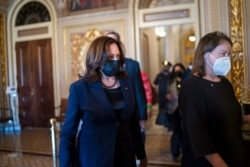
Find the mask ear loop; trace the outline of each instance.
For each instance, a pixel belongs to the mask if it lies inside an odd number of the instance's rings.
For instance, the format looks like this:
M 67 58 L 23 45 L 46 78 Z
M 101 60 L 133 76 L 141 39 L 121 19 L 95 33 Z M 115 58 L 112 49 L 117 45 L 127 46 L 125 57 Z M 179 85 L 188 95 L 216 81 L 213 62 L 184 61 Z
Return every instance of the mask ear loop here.
M 207 63 L 212 70 L 213 68 L 213 66 L 209 61 L 207 56 L 206 61 Z M 212 58 L 216 60 L 216 58 L 209 52 L 205 53 L 210 55 L 208 56 L 212 56 Z
M 213 55 L 212 53 L 208 52 L 207 52 L 211 57 L 212 55 L 212 57 L 215 61 L 216 59 Z

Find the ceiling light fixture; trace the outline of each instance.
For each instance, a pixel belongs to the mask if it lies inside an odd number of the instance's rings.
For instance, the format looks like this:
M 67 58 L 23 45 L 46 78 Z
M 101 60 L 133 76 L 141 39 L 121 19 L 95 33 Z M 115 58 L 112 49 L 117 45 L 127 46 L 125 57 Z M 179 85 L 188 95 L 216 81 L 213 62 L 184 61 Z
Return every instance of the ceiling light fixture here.
M 165 30 L 165 27 L 163 26 L 158 26 L 160 27 L 155 27 L 155 34 L 160 37 L 165 37 L 167 34 Z
M 194 42 L 196 41 L 196 37 L 194 35 L 190 35 L 189 37 L 189 41 Z

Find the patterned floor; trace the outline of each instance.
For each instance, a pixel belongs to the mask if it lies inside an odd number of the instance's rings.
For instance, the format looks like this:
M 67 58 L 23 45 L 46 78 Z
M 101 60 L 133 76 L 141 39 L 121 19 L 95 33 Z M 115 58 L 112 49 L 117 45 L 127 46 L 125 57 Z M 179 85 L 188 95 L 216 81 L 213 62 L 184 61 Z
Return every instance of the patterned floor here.
M 32 154 L 28 154 L 13 152 L 6 152 L 0 151 L 0 167 L 53 167 L 53 161 L 51 156 L 45 156 Z
M 1 136 L 0 143 L 0 149 L 4 151 L 10 151 L 26 153 L 30 154 L 51 155 L 52 153 L 51 148 L 51 138 L 50 129 L 40 128 L 23 128 L 21 132 L 13 134 L 14 133 L 5 134 Z
M 146 138 L 146 149 L 149 162 L 149 164 L 154 165 L 154 164 L 167 166 L 169 167 L 176 166 L 174 167 L 180 166 L 180 163 L 177 163 L 172 160 L 172 156 L 171 155 L 169 141 L 171 136 L 171 132 L 167 132 L 166 128 L 159 126 L 153 124 L 149 129 L 148 127 Z
M 24 128 L 20 133 L 12 134 L 14 133 L 6 134 L 0 134 L 0 167 L 53 167 L 52 151 L 51 138 L 51 134 L 50 129 L 28 128 Z M 170 153 L 169 145 L 169 141 L 171 134 L 167 132 L 165 128 L 154 124 L 155 116 L 157 114 L 153 114 L 153 116 L 147 121 L 146 144 L 146 149 L 148 157 L 149 163 L 148 167 L 155 167 L 160 166 L 171 167 L 175 167 L 180 166 L 180 164 L 173 162 Z
M 12 134 L 14 133 L 5 134 L 1 134 L 0 141 L 0 167 L 53 167 L 53 163 L 51 147 L 50 130 L 48 129 L 28 128 L 24 128 L 20 133 Z

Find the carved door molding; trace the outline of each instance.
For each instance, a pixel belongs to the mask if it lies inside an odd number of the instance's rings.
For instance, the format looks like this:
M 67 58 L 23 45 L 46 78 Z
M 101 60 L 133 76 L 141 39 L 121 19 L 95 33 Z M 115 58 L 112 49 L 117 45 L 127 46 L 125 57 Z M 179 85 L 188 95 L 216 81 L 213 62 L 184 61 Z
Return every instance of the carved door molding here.
M 5 93 L 5 92 L 7 85 L 7 64 L 6 51 L 6 47 L 5 42 L 6 44 L 5 31 L 5 25 L 6 27 L 5 15 L 4 13 L 0 13 L 0 91 L 1 89 L 0 96 L 0 106 L 5 107 L 7 107 L 7 97 Z

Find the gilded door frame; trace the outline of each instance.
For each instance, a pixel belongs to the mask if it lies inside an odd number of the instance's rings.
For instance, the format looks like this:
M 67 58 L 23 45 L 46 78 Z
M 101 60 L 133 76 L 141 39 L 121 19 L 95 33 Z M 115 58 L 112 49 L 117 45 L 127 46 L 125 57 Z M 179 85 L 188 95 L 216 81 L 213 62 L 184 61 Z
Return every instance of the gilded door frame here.
M 246 51 L 244 47 L 245 45 L 245 41 L 244 37 L 246 37 L 244 34 L 244 20 L 243 16 L 244 16 L 243 4 L 242 0 L 230 0 L 229 7 L 229 12 L 230 36 L 232 40 L 233 44 L 233 47 L 231 53 L 231 59 L 232 65 L 231 63 L 232 68 L 231 73 L 231 81 L 234 88 L 237 99 L 241 102 L 242 92 L 241 90 L 243 85 L 247 83 L 246 77 Z
M 0 69 L 0 88 L 1 92 L 0 93 L 0 106 L 2 107 L 6 107 L 7 105 L 7 97 L 5 92 L 7 83 L 7 66 L 6 47 L 5 42 L 6 44 L 5 31 L 6 22 L 5 19 L 5 14 L 0 12 L 0 62 L 1 60 Z

